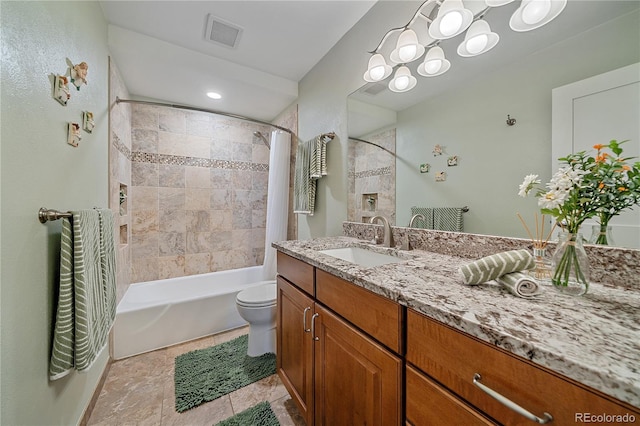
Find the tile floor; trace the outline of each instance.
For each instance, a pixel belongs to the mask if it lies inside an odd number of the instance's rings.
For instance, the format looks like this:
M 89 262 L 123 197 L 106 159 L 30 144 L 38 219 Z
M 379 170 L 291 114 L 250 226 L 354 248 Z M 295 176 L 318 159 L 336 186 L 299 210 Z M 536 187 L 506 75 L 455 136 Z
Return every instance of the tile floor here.
M 248 332 L 248 326 L 238 329 L 113 362 L 101 392 L 89 419 L 88 425 L 112 426 L 117 425 L 166 425 L 211 426 L 262 401 L 269 401 L 282 426 L 304 426 L 305 424 L 296 407 L 277 375 L 270 376 L 222 397 L 182 413 L 176 413 L 175 408 L 174 375 L 174 360 L 176 356 L 197 349 L 201 349 L 230 340 Z

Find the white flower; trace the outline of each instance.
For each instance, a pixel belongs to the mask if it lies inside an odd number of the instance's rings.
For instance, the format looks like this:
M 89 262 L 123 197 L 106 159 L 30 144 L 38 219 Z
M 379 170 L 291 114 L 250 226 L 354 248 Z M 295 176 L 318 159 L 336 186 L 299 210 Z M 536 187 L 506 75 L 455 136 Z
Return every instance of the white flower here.
M 522 197 L 526 197 L 533 187 L 534 185 L 539 184 L 540 184 L 540 180 L 538 178 L 539 176 L 535 174 L 531 174 L 526 176 L 525 177 L 523 183 L 520 185 L 518 195 Z
M 538 201 L 538 205 L 543 208 L 552 210 L 562 205 L 566 199 L 568 195 L 568 191 L 564 190 L 556 191 L 557 190 L 552 190 L 539 197 Z

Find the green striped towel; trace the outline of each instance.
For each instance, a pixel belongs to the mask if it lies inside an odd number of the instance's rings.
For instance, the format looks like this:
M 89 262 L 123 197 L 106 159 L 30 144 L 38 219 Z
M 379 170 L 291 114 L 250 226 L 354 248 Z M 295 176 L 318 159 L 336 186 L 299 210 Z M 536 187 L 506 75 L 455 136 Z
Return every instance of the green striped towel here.
M 520 272 L 512 272 L 514 273 L 509 273 L 496 278 L 496 281 L 509 291 L 511 293 L 516 296 L 524 298 L 530 298 L 535 297 L 541 294 L 541 290 L 536 280 L 527 274 Z
M 480 284 L 492 280 L 509 273 L 531 269 L 535 267 L 535 262 L 533 257 L 527 249 L 506 251 L 485 257 L 462 266 L 458 269 L 462 275 L 464 283 L 471 285 Z
M 299 142 L 296 155 L 294 182 L 294 213 L 313 215 L 315 210 L 315 205 L 317 185 L 317 180 L 327 174 L 326 153 L 326 142 L 321 135 L 311 140 L 304 142 Z
M 462 208 L 452 207 L 433 208 L 433 229 L 442 231 L 463 232 L 463 213 Z
M 109 209 L 95 210 L 72 211 L 73 223 L 67 218 L 62 218 L 60 275 L 60 284 L 52 351 L 49 368 L 49 379 L 55 380 L 65 376 L 74 368 L 79 371 L 87 370 L 107 343 L 108 334 L 115 317 L 116 304 L 114 224 L 113 213 Z
M 418 228 L 429 229 L 433 229 L 433 222 L 434 218 L 433 214 L 434 210 L 433 208 L 420 207 L 412 206 L 411 209 L 411 215 L 412 217 L 417 214 L 421 214 L 426 218 L 424 220 L 417 218 L 414 223 L 415 227 Z

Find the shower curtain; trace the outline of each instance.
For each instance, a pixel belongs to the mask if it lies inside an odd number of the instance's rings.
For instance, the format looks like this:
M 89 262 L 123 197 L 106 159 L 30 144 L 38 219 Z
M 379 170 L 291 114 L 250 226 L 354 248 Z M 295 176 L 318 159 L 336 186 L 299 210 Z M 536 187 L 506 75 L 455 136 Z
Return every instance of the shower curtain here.
M 266 221 L 265 244 L 265 254 L 263 266 L 263 280 L 274 280 L 276 276 L 276 250 L 270 246 L 273 242 L 286 240 L 287 236 L 288 213 L 289 209 L 289 190 L 290 156 L 291 134 L 275 130 L 271 135 L 271 141 L 269 165 Z

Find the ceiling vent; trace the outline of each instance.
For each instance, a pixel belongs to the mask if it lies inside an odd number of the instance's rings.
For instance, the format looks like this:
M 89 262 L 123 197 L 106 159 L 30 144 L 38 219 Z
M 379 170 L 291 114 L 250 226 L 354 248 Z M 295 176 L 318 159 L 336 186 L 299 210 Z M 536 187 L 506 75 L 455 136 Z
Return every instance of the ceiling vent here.
M 363 87 L 362 92 L 367 94 L 370 95 L 376 95 L 381 92 L 387 88 L 387 85 L 383 82 L 378 82 L 376 83 L 372 83 L 366 84 L 364 88 Z
M 225 21 L 209 13 L 207 20 L 207 23 L 205 33 L 205 39 L 210 42 L 223 45 L 231 48 L 235 48 L 243 30 L 239 26 Z

